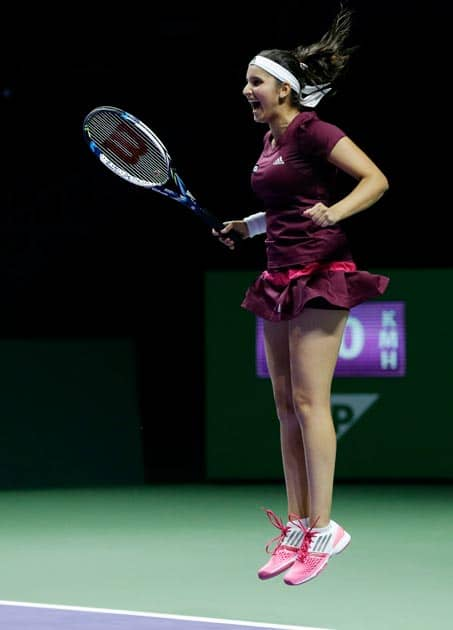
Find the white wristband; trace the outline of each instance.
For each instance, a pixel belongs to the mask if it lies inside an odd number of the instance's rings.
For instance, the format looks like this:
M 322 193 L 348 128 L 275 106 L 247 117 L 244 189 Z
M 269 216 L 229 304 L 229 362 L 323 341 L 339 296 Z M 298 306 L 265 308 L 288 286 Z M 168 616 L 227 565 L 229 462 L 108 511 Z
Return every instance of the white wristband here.
M 250 238 L 255 236 L 266 232 L 266 212 L 260 212 L 251 215 L 242 219 L 247 226 Z

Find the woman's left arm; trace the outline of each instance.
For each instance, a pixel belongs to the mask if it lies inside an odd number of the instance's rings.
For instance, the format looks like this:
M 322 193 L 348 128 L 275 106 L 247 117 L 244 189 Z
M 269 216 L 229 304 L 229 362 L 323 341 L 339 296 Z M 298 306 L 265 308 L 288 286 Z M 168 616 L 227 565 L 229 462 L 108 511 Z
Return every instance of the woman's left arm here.
M 344 172 L 359 181 L 351 192 L 328 208 L 320 202 L 304 212 L 304 216 L 309 216 L 320 225 L 332 225 L 369 207 L 379 200 L 389 187 L 388 179 L 372 160 L 349 137 L 343 137 L 336 144 L 328 157 L 328 161 Z

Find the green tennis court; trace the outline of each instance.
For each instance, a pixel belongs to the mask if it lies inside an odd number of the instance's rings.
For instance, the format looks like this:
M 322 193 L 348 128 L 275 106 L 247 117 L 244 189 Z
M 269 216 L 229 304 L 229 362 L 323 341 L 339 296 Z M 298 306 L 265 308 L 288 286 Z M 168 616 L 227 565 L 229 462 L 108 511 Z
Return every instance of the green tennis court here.
M 281 484 L 175 484 L 161 485 L 18 491 L 4 491 L 0 494 L 1 522 L 0 550 L 2 566 L 0 593 L 3 601 L 129 611 L 200 618 L 340 630 L 416 630 L 451 627 L 451 568 L 453 564 L 453 489 L 451 485 L 337 484 L 333 517 L 346 524 L 353 538 L 350 547 L 340 556 L 332 559 L 322 577 L 299 587 L 287 588 L 279 578 L 263 582 L 256 578 L 256 571 L 264 559 L 264 545 L 274 534 L 261 508 L 265 505 L 284 515 L 285 499 Z M 0 628 L 23 628 L 5 625 L 5 610 L 0 607 Z

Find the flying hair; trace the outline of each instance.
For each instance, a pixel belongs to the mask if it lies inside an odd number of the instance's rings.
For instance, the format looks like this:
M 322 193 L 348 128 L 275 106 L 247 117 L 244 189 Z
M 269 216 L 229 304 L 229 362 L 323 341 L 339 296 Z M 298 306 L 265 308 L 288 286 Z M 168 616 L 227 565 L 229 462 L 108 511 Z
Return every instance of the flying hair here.
M 331 26 L 318 42 L 307 45 L 300 45 L 291 51 L 302 66 L 307 83 L 313 84 L 332 83 L 342 75 L 345 70 L 351 56 L 358 46 L 345 46 L 345 43 L 351 32 L 353 10 L 342 5 L 339 11 L 335 17 Z
M 337 80 L 345 71 L 351 56 L 358 46 L 347 46 L 346 43 L 351 31 L 353 10 L 341 4 L 340 8 L 327 32 L 316 42 L 309 45 L 300 45 L 291 50 L 277 49 L 269 49 L 261 51 L 255 59 L 264 57 L 278 64 L 293 76 L 300 86 L 300 94 L 293 88 L 291 97 L 293 105 L 300 108 L 305 106 L 314 107 L 325 94 L 334 94 Z M 307 103 L 299 97 L 306 97 L 310 94 L 320 97 L 313 102 L 311 97 Z M 277 80 L 283 81 L 278 76 Z

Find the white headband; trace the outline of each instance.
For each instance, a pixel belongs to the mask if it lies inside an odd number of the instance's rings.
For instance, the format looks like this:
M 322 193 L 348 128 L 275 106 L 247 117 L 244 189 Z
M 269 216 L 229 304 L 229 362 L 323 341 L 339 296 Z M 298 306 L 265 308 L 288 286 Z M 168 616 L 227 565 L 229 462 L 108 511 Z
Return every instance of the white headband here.
M 250 63 L 263 69 L 273 76 L 281 81 L 288 83 L 295 92 L 299 94 L 301 90 L 299 82 L 295 76 L 278 63 L 265 57 L 257 55 Z
M 258 55 L 251 60 L 250 64 L 261 68 L 279 80 L 288 83 L 291 87 L 299 96 L 300 103 L 305 106 L 310 107 L 315 107 L 327 92 L 331 90 L 328 83 L 317 85 L 307 85 L 301 90 L 299 81 L 294 75 L 278 63 L 261 55 Z M 301 64 L 302 67 L 306 67 L 306 64 Z

